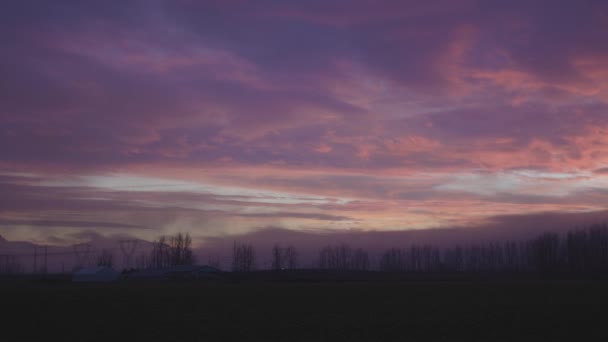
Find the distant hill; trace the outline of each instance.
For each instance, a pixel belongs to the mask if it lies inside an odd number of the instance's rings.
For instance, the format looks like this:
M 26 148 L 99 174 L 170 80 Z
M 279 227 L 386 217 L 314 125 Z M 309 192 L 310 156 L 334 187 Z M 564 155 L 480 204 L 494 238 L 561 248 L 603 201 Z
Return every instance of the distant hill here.
M 5 243 L 8 241 L 0 235 L 0 243 Z

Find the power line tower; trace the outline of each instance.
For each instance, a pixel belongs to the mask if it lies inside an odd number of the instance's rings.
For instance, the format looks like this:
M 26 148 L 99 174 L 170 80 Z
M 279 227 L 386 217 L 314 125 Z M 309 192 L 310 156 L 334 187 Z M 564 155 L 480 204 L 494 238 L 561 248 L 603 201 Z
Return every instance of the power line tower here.
M 132 267 L 132 258 L 136 250 L 139 241 L 137 240 L 123 240 L 119 241 L 121 252 L 122 250 L 124 260 L 124 264 L 123 267 L 127 269 L 133 268 Z
M 88 259 L 91 247 L 91 245 L 87 243 L 80 243 L 82 244 L 77 244 L 73 245 L 73 247 L 75 258 L 75 269 L 81 268 L 87 264 Z
M 34 246 L 33 263 L 33 272 L 35 275 L 38 271 L 37 266 L 37 246 Z
M 49 246 L 44 246 L 44 273 L 46 274 L 48 272 L 47 255 L 48 255 L 47 252 L 47 247 Z
M 48 270 L 47 258 L 48 254 L 47 252 L 48 246 L 44 245 L 46 246 L 42 246 L 44 252 L 43 259 L 43 265 L 41 271 L 41 273 L 46 274 Z
M 3 274 L 8 273 L 9 257 L 8 255 L 0 255 L 0 274 Z

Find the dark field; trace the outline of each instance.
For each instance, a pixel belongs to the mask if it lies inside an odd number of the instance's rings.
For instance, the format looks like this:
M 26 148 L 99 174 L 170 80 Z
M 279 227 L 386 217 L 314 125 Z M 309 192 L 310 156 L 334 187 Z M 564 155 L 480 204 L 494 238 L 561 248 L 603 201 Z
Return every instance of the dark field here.
M 179 283 L 121 283 L 106 285 L 79 285 L 62 282 L 42 282 L 6 281 L 1 284 L 3 313 L 1 341 L 326 341 L 549 341 L 564 340 L 575 341 L 608 340 L 608 281 L 473 281 L 435 281 L 332 283 L 266 283 L 262 282 L 218 283 L 185 282 Z

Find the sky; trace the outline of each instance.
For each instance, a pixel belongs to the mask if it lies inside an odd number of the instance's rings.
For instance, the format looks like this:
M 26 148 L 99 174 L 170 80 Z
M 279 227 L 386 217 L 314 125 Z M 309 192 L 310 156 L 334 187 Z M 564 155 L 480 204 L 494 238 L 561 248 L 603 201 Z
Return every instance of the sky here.
M 0 10 L 0 233 L 2 239 L 63 246 L 90 240 L 129 237 L 151 240 L 162 234 L 189 232 L 197 244 L 265 232 L 259 236 L 268 241 L 289 232 L 347 236 L 383 233 L 388 242 L 394 232 L 501 225 L 506 230 L 532 226 L 550 230 L 556 222 L 608 221 L 608 3 L 604 1 L 475 1 L 471 0 L 407 1 L 336 0 L 280 1 L 205 0 L 78 1 L 7 0 Z M 542 222 L 543 214 L 564 219 Z

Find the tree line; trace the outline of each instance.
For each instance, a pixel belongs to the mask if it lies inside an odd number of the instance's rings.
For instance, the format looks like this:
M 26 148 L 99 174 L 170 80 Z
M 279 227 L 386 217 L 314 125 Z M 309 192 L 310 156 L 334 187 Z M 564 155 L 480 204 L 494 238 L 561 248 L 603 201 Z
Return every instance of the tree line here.
M 196 259 L 192 247 L 192 239 L 188 233 L 178 233 L 171 236 L 161 236 L 156 240 L 152 242 L 152 247 L 149 253 L 142 253 L 135 258 L 135 266 L 129 271 L 145 269 L 155 269 L 186 265 L 195 265 Z M 112 259 L 111 255 L 107 255 L 103 258 L 104 252 L 98 259 L 97 266 L 107 266 L 112 267 L 111 263 Z M 104 259 L 110 261 L 110 264 L 100 262 Z
M 552 232 L 547 232 L 528 240 L 496 242 L 441 248 L 430 245 L 415 245 L 405 249 L 393 248 L 384 251 L 379 260 L 379 269 L 383 271 L 398 272 L 525 272 L 552 273 L 601 273 L 608 272 L 608 227 L 603 224 L 569 231 L 562 235 Z
M 320 248 L 316 259 L 309 268 L 340 271 L 366 271 L 372 269 L 388 272 L 526 272 L 549 273 L 593 274 L 608 273 L 608 226 L 604 223 L 583 228 L 570 230 L 563 234 L 548 232 L 526 240 L 513 240 L 441 247 L 429 244 L 390 248 L 380 253 L 376 263 L 373 263 L 367 251 L 362 248 L 353 248 L 347 244 L 329 245 Z M 182 265 L 194 265 L 196 260 L 192 247 L 192 239 L 189 234 L 179 233 L 171 236 L 162 236 L 153 242 L 151 250 L 147 253 L 142 253 L 135 261 L 134 269 L 163 268 Z M 301 267 L 296 248 L 292 245 L 284 245 L 275 244 L 272 248 L 269 262 L 263 268 L 276 271 L 293 270 Z M 231 270 L 235 272 L 250 272 L 258 269 L 256 254 L 254 245 L 235 241 L 232 250 Z M 0 255 L 0 274 L 13 274 L 24 273 L 24 268 L 17 256 Z M 97 266 L 113 267 L 115 263 L 111 250 L 102 249 L 94 261 Z M 209 258 L 209 264 L 219 268 L 219 258 Z

